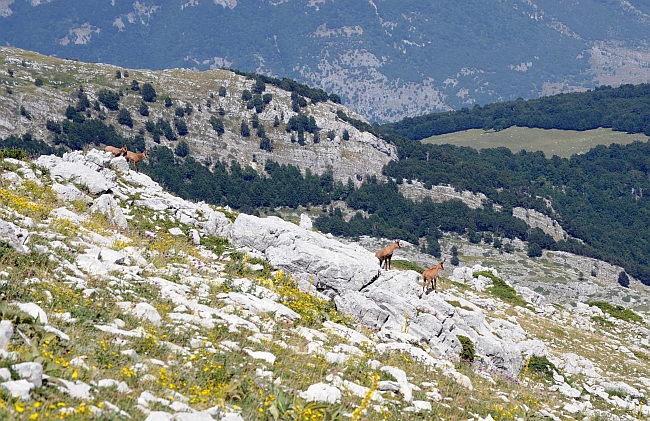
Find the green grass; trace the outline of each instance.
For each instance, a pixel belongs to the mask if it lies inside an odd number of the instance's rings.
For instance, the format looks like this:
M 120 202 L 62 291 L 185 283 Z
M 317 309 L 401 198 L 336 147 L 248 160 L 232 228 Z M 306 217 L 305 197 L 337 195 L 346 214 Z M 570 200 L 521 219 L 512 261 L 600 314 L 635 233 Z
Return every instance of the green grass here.
M 587 304 L 600 308 L 604 312 L 617 319 L 624 320 L 630 322 L 642 322 L 643 318 L 632 310 L 624 307 L 620 305 L 612 305 L 612 304 L 600 301 L 592 301 Z
M 489 271 L 479 271 L 472 274 L 476 278 L 481 275 L 491 279 L 494 285 L 487 289 L 491 294 L 512 305 L 530 308 L 530 305 L 517 294 L 515 290 L 502 279 L 494 275 Z
M 609 145 L 613 143 L 622 144 L 629 144 L 636 140 L 647 141 L 648 137 L 642 134 L 629 134 L 602 128 L 584 131 L 577 131 L 551 130 L 524 128 L 515 126 L 498 132 L 475 129 L 430 137 L 422 140 L 423 143 L 448 144 L 471 147 L 479 150 L 488 148 L 507 147 L 514 153 L 524 150 L 530 152 L 542 150 L 548 158 L 554 155 L 567 158 L 574 154 L 584 153 L 598 145 Z
M 469 311 L 473 311 L 473 309 L 472 308 L 463 306 L 459 301 L 455 300 L 450 300 L 446 302 L 453 306 L 459 308 Z
M 392 260 L 391 263 L 391 267 L 392 269 L 401 270 L 413 270 L 421 274 L 423 273 L 425 269 L 413 262 L 405 260 Z

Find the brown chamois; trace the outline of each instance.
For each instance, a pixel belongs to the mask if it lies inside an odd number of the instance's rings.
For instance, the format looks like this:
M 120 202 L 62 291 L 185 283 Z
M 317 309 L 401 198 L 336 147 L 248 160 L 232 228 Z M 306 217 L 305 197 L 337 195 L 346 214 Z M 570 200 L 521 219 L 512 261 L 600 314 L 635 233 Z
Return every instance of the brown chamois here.
M 435 293 L 437 289 L 437 282 L 439 275 L 439 270 L 444 270 L 443 264 L 446 260 L 446 258 L 434 267 L 423 272 L 423 294 L 426 290 L 428 295 L 428 289 L 434 288 L 433 289 Z
M 379 259 L 380 270 L 383 262 L 385 270 L 389 270 L 390 268 L 393 251 L 397 248 L 401 248 L 398 239 L 393 244 L 385 247 L 376 252 L 375 256 Z
M 127 147 L 125 144 L 122 148 L 118 148 L 113 146 L 106 146 L 104 151 L 112 153 L 115 157 L 116 157 L 127 154 Z
M 127 152 L 125 156 L 128 164 L 128 160 L 134 163 L 134 165 L 136 172 L 140 172 L 138 170 L 138 162 L 142 160 L 143 159 L 148 157 L 148 153 L 146 150 L 141 153 L 134 153 L 136 152 L 127 151 Z

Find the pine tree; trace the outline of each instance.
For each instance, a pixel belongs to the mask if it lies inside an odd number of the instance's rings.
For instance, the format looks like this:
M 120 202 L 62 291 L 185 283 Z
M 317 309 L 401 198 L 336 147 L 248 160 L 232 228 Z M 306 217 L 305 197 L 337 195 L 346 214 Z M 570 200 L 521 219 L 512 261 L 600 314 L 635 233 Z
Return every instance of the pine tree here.
M 243 119 L 241 123 L 240 132 L 241 136 L 245 137 L 249 137 L 250 135 L 250 130 L 248 125 Z
M 142 99 L 146 102 L 155 102 L 157 94 L 153 86 L 149 83 L 144 83 L 141 89 L 141 91 Z

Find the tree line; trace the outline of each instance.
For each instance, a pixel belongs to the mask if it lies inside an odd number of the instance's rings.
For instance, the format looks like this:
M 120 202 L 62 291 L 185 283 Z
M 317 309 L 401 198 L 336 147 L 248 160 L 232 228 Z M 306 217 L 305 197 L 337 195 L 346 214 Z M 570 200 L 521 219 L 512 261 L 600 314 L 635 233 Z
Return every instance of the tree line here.
M 635 85 L 627 84 L 619 87 L 603 86 L 585 92 L 567 93 L 527 100 L 521 99 L 466 108 L 456 111 L 429 114 L 405 119 L 381 126 L 382 132 L 398 134 L 413 140 L 418 140 L 437 135 L 472 129 L 494 130 L 498 131 L 513 126 L 547 129 L 574 130 L 582 131 L 601 127 L 629 133 L 643 133 L 650 137 L 650 84 Z

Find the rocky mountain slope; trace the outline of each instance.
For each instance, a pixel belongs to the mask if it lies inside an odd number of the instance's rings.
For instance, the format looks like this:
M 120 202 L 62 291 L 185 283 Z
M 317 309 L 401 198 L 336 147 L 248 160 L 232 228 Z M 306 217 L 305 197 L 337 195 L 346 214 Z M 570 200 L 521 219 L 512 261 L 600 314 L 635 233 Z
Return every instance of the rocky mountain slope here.
M 18 49 L 0 47 L 0 65 L 3 69 L 0 81 L 5 89 L 0 89 L 0 137 L 30 133 L 36 138 L 52 143 L 55 133 L 46 129 L 48 119 L 59 123 L 65 119 L 66 108 L 77 106 L 80 85 L 91 104 L 97 102 L 99 112 L 90 107 L 86 113 L 114 126 L 119 134 L 127 138 L 144 137 L 146 147 L 166 146 L 173 150 L 184 140 L 189 146 L 189 152 L 197 161 L 207 163 L 236 161 L 245 166 L 263 169 L 265 160 L 271 159 L 280 164 L 289 164 L 316 174 L 332 171 L 333 178 L 346 182 L 350 178 L 357 183 L 368 174 L 381 176 L 381 170 L 385 163 L 396 158 L 395 146 L 367 132 L 361 131 L 336 116 L 339 111 L 352 118 L 361 118 L 349 109 L 330 101 L 313 103 L 309 100 L 298 111 L 303 115 L 313 117 L 321 137 L 314 143 L 314 133 L 305 132 L 305 144 L 296 141 L 297 131 L 290 133 L 285 129 L 291 118 L 299 115 L 292 107 L 291 92 L 266 83 L 263 93 L 271 98 L 260 113 L 241 98 L 245 90 L 251 93 L 256 81 L 226 70 L 200 72 L 184 69 L 159 71 L 124 69 L 104 64 L 92 64 L 46 57 Z M 166 120 L 171 127 L 178 118 L 177 109 L 184 110 L 189 108 L 191 112 L 181 117 L 187 128 L 187 135 L 177 135 L 173 141 L 162 135 L 155 141 L 151 132 L 145 130 L 146 124 Z M 129 111 L 132 125 L 118 124 L 119 113 L 96 101 L 103 89 L 119 94 L 119 108 Z M 143 103 L 141 92 L 132 89 L 134 82 L 139 86 L 149 83 L 156 89 L 157 101 L 147 103 L 148 115 L 141 115 L 140 108 Z M 272 143 L 272 152 L 260 148 L 259 126 L 263 127 L 265 135 Z M 221 135 L 212 127 L 211 118 L 223 121 L 224 131 Z M 242 121 L 248 125 L 251 135 L 246 137 L 241 134 Z M 116 78 L 116 71 L 124 72 L 124 77 Z M 170 106 L 164 105 L 167 97 L 172 101 Z M 255 119 L 259 128 L 252 127 Z
M 645 404 L 650 385 L 647 315 L 602 303 L 562 305 L 550 299 L 544 302 L 529 289 L 514 293 L 509 277 L 486 262 L 469 262 L 445 273 L 437 291 L 423 294 L 417 271 L 378 268 L 374 255 L 358 243 L 346 244 L 306 228 L 273 217 L 259 218 L 184 200 L 171 195 L 145 175 L 130 170 L 124 158 L 91 149 L 62 157 L 42 156 L 32 162 L 5 158 L 0 163 L 1 254 L 0 358 L 0 412 L 7 419 L 145 419 L 149 420 L 328 419 L 513 419 L 640 419 L 650 415 Z M 394 261 L 416 253 L 410 246 L 395 251 Z
M 125 67 L 162 69 L 180 67 L 202 70 L 224 67 L 288 77 L 337 93 L 352 108 L 369 120 L 386 122 L 436 111 L 506 100 L 584 89 L 599 84 L 641 83 L 650 80 L 649 49 L 646 37 L 650 23 L 650 10 L 645 0 L 560 2 L 548 0 L 492 0 L 468 6 L 453 1 L 423 2 L 337 2 L 322 0 L 253 2 L 232 0 L 192 1 L 169 4 L 160 1 L 110 2 L 100 5 L 81 2 L 8 0 L 0 2 L 0 43 L 65 58 L 75 58 L 89 62 L 106 62 Z

